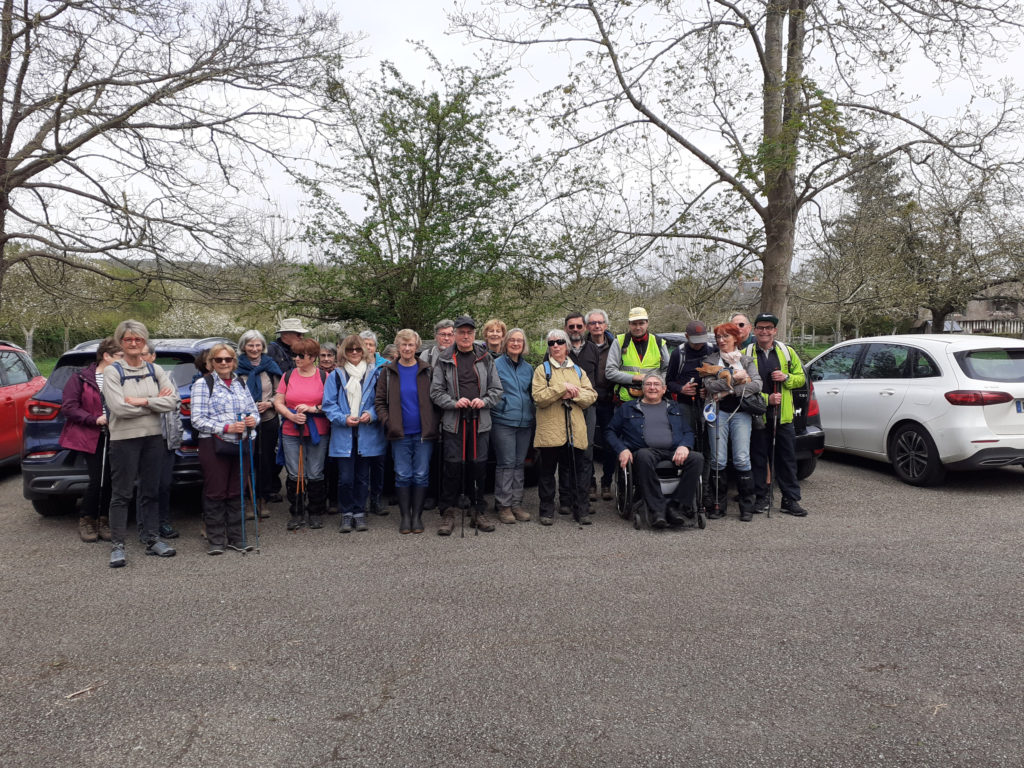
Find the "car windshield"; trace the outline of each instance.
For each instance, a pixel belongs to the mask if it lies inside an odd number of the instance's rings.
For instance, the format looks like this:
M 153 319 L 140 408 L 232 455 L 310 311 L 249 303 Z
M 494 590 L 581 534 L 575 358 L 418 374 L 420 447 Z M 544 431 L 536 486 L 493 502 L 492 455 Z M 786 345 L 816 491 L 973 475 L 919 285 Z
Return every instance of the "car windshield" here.
M 1024 383 L 1024 348 L 993 348 L 959 352 L 954 355 L 964 373 L 970 378 L 995 382 L 1012 383 Z

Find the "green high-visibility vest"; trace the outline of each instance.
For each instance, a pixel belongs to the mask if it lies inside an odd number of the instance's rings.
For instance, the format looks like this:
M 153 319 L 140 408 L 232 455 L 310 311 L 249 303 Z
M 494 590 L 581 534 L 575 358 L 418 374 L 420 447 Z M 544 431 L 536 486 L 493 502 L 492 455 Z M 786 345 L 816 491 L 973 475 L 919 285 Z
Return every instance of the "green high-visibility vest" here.
M 630 335 L 625 333 L 617 336 L 621 352 L 621 360 L 620 371 L 631 373 L 631 375 L 651 370 L 659 370 L 662 362 L 661 351 L 661 341 L 654 333 L 650 333 L 644 357 L 640 358 L 638 350 Z M 623 402 L 635 399 L 629 392 L 629 387 L 622 385 L 618 385 L 616 391 L 619 398 Z M 629 338 L 629 345 L 625 343 Z

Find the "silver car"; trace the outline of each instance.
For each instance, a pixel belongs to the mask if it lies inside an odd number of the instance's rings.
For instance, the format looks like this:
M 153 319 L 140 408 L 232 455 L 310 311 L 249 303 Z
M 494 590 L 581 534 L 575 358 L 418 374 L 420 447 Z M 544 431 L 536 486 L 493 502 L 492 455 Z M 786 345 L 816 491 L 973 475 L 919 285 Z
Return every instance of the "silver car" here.
M 851 339 L 828 349 L 805 366 L 818 400 L 827 449 L 890 462 L 900 479 L 915 486 L 940 484 L 946 471 L 1024 464 L 1024 341 L 1008 338 L 945 334 L 912 334 Z

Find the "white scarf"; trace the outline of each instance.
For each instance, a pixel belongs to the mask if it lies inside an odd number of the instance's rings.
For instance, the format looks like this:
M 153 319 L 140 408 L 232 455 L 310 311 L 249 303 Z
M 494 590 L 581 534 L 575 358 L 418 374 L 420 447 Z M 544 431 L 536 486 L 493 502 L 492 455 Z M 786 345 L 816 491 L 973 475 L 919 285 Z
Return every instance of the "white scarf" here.
M 358 365 L 353 365 L 347 361 L 344 365 L 344 369 L 349 376 L 349 379 L 345 386 L 346 396 L 349 405 L 350 415 L 358 419 L 361 414 L 360 411 L 362 392 L 362 380 L 367 369 L 367 365 L 365 361 L 361 361 Z
M 723 364 L 731 368 L 735 371 L 737 368 L 742 369 L 741 356 L 741 352 L 738 348 L 733 351 L 728 353 L 724 352 L 720 352 L 720 356 Z

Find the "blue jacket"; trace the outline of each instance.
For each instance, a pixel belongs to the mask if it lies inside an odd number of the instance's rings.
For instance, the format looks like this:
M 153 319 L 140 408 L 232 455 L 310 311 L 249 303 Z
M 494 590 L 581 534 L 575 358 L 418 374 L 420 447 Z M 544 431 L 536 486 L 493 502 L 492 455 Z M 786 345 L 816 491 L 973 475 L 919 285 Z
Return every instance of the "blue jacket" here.
M 329 451 L 330 457 L 352 457 L 353 429 L 358 429 L 358 455 L 365 457 L 381 456 L 385 453 L 386 441 L 382 425 L 377 416 L 374 400 L 377 381 L 380 374 L 380 368 L 368 367 L 363 382 L 360 407 L 360 413 L 369 413 L 371 420 L 369 424 L 361 424 L 355 428 L 346 425 L 346 418 L 351 414 L 344 388 L 350 378 L 343 367 L 336 368 L 327 378 L 324 388 L 323 410 L 331 424 Z
M 533 426 L 535 422 L 535 405 L 532 398 L 532 382 L 534 369 L 522 356 L 516 364 L 505 354 L 496 359 L 495 366 L 503 387 L 503 397 L 491 410 L 492 420 L 505 426 L 520 428 Z
M 617 455 L 627 448 L 633 453 L 646 446 L 644 435 L 644 425 L 645 417 L 637 399 L 623 403 L 616 409 L 605 433 L 607 443 Z M 678 404 L 665 399 L 661 402 L 667 406 L 674 447 L 684 446 L 692 449 L 694 436 Z

